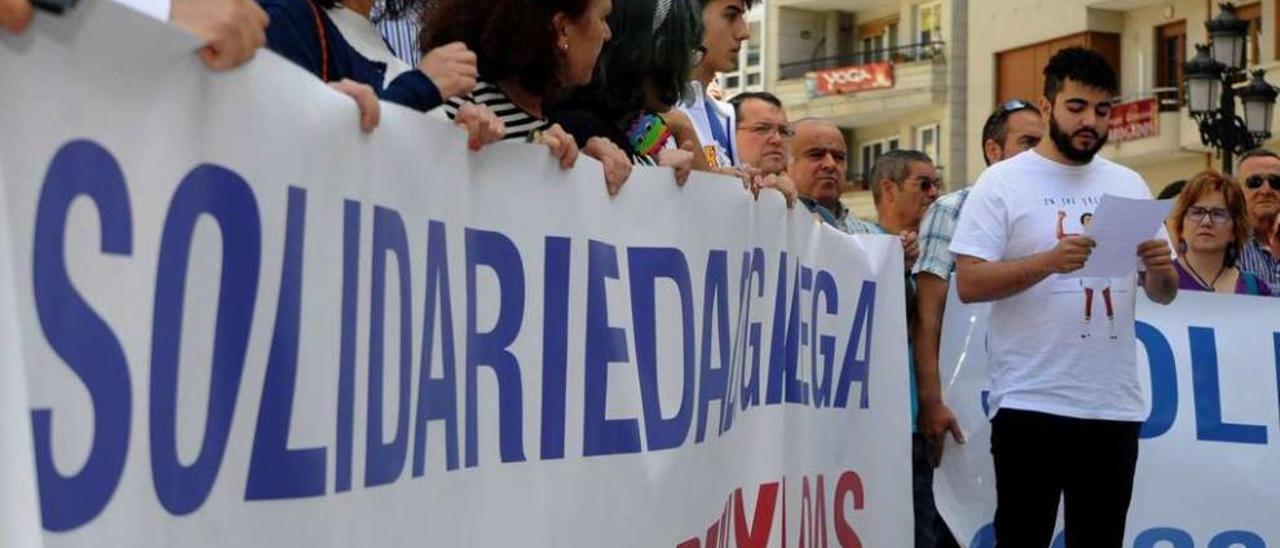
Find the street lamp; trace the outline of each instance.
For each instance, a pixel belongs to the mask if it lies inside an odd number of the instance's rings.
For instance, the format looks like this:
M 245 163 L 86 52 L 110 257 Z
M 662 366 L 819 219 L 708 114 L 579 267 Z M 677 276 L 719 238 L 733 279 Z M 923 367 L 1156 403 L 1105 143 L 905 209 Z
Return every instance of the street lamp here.
M 1224 66 L 1212 58 L 1209 53 L 1209 46 L 1196 44 L 1197 55 L 1184 65 L 1184 77 L 1187 88 L 1187 100 L 1190 113 L 1194 116 L 1198 116 L 1207 114 L 1214 110 L 1222 88 L 1222 75 L 1224 71 Z
M 1244 108 L 1244 116 L 1245 124 L 1249 132 L 1259 144 L 1269 138 L 1272 125 L 1273 113 L 1277 97 L 1280 93 L 1264 79 L 1265 70 L 1254 70 L 1251 81 L 1245 86 L 1236 91 L 1236 95 L 1240 98 Z
M 1234 5 L 1228 3 L 1220 4 L 1219 14 L 1214 19 L 1207 21 L 1205 25 L 1209 35 L 1213 59 L 1230 69 L 1239 70 L 1245 67 L 1245 47 L 1249 23 L 1237 17 Z
M 1196 55 L 1184 65 L 1184 80 L 1189 113 L 1198 124 L 1202 143 L 1218 150 L 1222 158 L 1222 172 L 1231 173 L 1233 155 L 1255 148 L 1269 139 L 1274 107 L 1278 94 L 1276 89 L 1265 81 L 1262 70 L 1256 70 L 1248 84 L 1236 90 L 1234 86 L 1248 78 L 1245 72 L 1248 23 L 1238 17 L 1232 3 L 1222 3 L 1217 17 L 1205 23 L 1210 39 L 1210 45 L 1196 45 Z M 1236 116 L 1236 96 L 1241 98 L 1244 108 L 1244 117 Z

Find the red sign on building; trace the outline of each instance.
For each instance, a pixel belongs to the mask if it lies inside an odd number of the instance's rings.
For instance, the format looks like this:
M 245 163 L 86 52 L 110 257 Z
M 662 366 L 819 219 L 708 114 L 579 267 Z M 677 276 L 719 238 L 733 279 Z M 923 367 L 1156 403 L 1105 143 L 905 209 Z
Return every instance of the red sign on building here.
M 1159 132 L 1158 121 L 1158 101 L 1155 97 L 1114 105 L 1110 113 L 1108 143 L 1118 143 L 1156 136 Z
M 813 97 L 842 94 L 868 90 L 892 88 L 894 84 L 894 75 L 893 64 L 886 62 L 881 62 L 845 67 L 814 72 L 809 75 L 809 94 Z

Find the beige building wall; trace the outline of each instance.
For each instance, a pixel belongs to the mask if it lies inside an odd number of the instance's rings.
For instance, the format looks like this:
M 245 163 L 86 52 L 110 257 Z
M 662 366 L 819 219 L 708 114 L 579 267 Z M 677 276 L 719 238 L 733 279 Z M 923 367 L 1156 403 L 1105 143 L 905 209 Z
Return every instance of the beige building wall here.
M 896 137 L 900 148 L 920 148 L 916 129 L 937 124 L 935 159 L 948 186 L 960 185 L 968 173 L 965 136 L 967 132 L 968 106 L 966 96 L 968 73 L 967 53 L 969 0 L 772 0 L 764 4 L 766 11 L 764 27 L 771 37 L 765 42 L 766 54 L 775 69 L 766 72 L 766 89 L 782 98 L 790 118 L 819 117 L 829 119 L 845 129 L 849 147 L 849 176 L 855 179 L 862 174 L 861 145 Z M 920 6 L 941 5 L 943 50 L 939 59 L 895 64 L 895 84 L 892 89 L 864 91 L 840 96 L 809 98 L 803 77 L 783 78 L 780 65 L 851 53 L 837 44 L 842 20 L 855 29 L 860 25 L 897 15 L 897 46 L 920 43 L 918 16 Z M 860 217 L 876 218 L 869 192 L 849 192 L 844 199 Z M 855 31 L 851 39 L 856 46 L 862 40 Z
M 1185 20 L 1188 58 L 1194 55 L 1193 44 L 1207 42 L 1204 21 L 1217 14 L 1217 5 L 1203 0 L 1150 1 L 1146 0 L 977 0 L 969 2 L 968 115 L 965 143 L 967 163 L 967 181 L 972 182 L 984 168 L 981 153 L 981 128 L 996 103 L 996 53 L 1086 31 L 1118 33 L 1120 37 L 1121 98 L 1127 100 L 1149 96 L 1156 83 L 1156 26 Z M 1155 193 L 1176 179 L 1186 179 L 1207 168 L 1219 169 L 1221 161 L 1200 143 L 1198 129 L 1184 110 L 1160 113 L 1160 134 L 1155 137 L 1106 146 L 1102 154 L 1134 169 L 1144 176 Z M 1258 68 L 1268 69 L 1267 79 L 1274 84 L 1280 83 L 1280 64 L 1276 60 L 1276 0 L 1263 0 L 1260 4 L 1262 13 Z M 1274 139 L 1267 144 L 1275 149 L 1280 142 Z M 1280 134 L 1278 123 L 1272 130 L 1273 135 Z

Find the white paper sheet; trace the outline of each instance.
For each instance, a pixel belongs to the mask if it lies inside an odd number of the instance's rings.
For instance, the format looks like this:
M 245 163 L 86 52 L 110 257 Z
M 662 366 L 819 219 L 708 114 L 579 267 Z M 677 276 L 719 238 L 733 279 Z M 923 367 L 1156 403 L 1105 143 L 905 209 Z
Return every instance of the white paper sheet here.
M 1087 226 L 1084 235 L 1094 239 L 1097 244 L 1083 268 L 1072 273 L 1064 274 L 1064 278 L 1107 277 L 1114 278 L 1128 276 L 1136 271 L 1138 263 L 1136 251 L 1139 244 L 1156 236 L 1173 205 L 1173 200 L 1140 200 L 1104 195 L 1094 213 L 1092 222 Z

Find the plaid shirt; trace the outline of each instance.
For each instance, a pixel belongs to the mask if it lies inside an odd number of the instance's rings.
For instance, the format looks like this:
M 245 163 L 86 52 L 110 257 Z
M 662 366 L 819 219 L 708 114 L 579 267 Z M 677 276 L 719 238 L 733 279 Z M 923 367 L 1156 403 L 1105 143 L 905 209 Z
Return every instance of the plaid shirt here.
M 1255 238 L 1251 238 L 1245 247 L 1238 262 L 1240 270 L 1252 273 L 1260 278 L 1273 288 L 1280 287 L 1280 260 L 1272 256 L 1269 249 Z
M 919 230 L 920 254 L 913 268 L 912 274 L 927 272 L 935 275 L 944 280 L 949 280 L 955 266 L 954 256 L 948 249 L 954 235 L 963 205 L 969 195 L 969 189 L 965 188 L 945 195 L 937 199 L 927 212 Z

